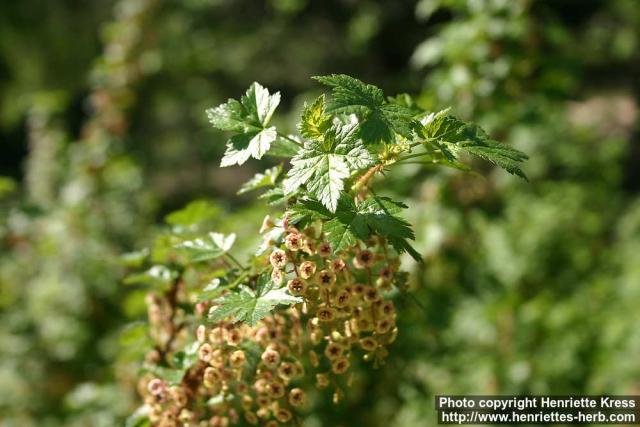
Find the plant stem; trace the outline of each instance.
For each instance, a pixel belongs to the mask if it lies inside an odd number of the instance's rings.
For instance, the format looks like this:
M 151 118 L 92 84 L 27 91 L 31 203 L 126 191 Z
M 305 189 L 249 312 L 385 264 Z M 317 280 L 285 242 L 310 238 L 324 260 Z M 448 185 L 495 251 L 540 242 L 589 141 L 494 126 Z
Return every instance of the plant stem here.
M 304 147 L 304 144 L 282 133 L 278 131 L 277 130 L 277 135 L 280 137 L 285 139 L 299 146 L 300 147 Z
M 244 270 L 246 269 L 232 254 L 227 252 L 225 255 L 226 256 L 239 268 L 242 270 Z

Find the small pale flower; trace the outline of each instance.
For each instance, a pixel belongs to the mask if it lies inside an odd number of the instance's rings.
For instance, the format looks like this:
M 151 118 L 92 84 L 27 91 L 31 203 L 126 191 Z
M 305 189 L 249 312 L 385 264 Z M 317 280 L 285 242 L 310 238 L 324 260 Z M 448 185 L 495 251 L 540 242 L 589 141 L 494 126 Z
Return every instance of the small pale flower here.
M 274 268 L 279 269 L 283 269 L 286 265 L 287 261 L 287 257 L 285 252 L 279 249 L 276 249 L 271 253 L 270 258 L 270 262 Z

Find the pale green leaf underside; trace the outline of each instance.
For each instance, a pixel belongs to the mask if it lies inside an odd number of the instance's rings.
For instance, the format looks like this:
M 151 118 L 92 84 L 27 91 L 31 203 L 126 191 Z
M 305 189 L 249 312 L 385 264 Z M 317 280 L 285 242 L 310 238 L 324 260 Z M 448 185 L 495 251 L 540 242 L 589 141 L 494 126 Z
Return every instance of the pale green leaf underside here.
M 259 159 L 270 149 L 271 143 L 275 141 L 277 137 L 276 128 L 272 127 L 271 128 L 263 129 L 258 132 L 253 132 L 237 135 L 231 138 L 227 144 L 225 152 L 220 165 L 222 167 L 232 166 L 236 164 L 240 165 L 244 163 L 251 157 Z
M 280 93 L 270 95 L 268 90 L 259 84 L 254 82 L 240 100 L 229 99 L 226 103 L 214 108 L 207 110 L 207 115 L 211 124 L 219 130 L 237 132 L 227 143 L 227 148 L 221 163 L 222 167 L 242 164 L 250 158 L 260 159 L 270 149 L 271 145 L 277 138 L 277 133 L 274 127 L 268 127 L 271 118 L 280 101 Z
M 270 187 L 275 185 L 277 180 L 280 175 L 282 171 L 282 164 L 277 166 L 273 167 L 266 170 L 262 173 L 255 174 L 253 178 L 242 185 L 242 186 L 238 192 L 238 194 L 243 194 L 250 191 L 266 187 Z
M 190 262 L 199 262 L 206 261 L 218 258 L 224 255 L 232 246 L 235 241 L 236 235 L 233 233 L 227 236 L 220 233 L 215 233 L 211 232 L 205 237 L 184 241 L 174 247 L 183 253 Z

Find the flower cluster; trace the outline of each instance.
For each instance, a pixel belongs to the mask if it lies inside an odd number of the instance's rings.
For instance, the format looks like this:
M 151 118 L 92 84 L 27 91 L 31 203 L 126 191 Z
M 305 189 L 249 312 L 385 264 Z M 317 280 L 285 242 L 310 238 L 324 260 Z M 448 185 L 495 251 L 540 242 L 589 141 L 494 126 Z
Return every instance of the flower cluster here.
M 270 269 L 273 284 L 302 299 L 301 303 L 268 315 L 252 326 L 227 319 L 210 325 L 200 324 L 195 333 L 196 361 L 178 384 L 170 385 L 167 381 L 151 375 L 145 378 L 141 386 L 153 425 L 162 427 L 185 426 L 229 426 L 240 422 L 271 427 L 299 421 L 307 402 L 306 385 L 312 380 L 319 389 L 331 388 L 336 403 L 351 382 L 350 367 L 358 355 L 377 364 L 383 362 L 388 353 L 386 346 L 394 341 L 397 333 L 394 302 L 384 297 L 399 277 L 399 259 L 382 238 L 377 237 L 367 242 L 358 242 L 347 250 L 336 253 L 324 239 L 319 224 L 301 229 L 281 225 L 279 238 L 273 239 L 273 233 L 267 233 L 267 250 L 262 259 L 264 267 Z M 276 226 L 267 219 L 263 231 L 272 231 Z M 200 303 L 195 312 L 203 311 L 204 306 Z

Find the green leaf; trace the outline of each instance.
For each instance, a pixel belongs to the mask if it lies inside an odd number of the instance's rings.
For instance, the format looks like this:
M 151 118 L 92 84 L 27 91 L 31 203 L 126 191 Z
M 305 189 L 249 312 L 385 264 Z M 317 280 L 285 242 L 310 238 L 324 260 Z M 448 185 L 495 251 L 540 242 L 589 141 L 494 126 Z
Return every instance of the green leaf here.
M 177 369 L 171 368 L 155 365 L 146 365 L 145 370 L 150 372 L 158 378 L 162 379 L 166 381 L 172 385 L 177 384 L 181 382 L 184 376 L 186 369 Z
M 253 327 L 260 320 L 268 315 L 273 309 L 279 305 L 290 305 L 302 302 L 302 298 L 290 295 L 287 291 L 286 287 L 279 288 L 275 288 L 268 275 L 262 275 L 259 280 L 258 289 L 255 291 L 245 286 L 241 286 L 238 291 L 228 294 L 216 301 L 219 305 L 212 310 L 209 314 L 209 319 L 214 322 L 220 321 L 230 316 L 235 321 L 247 323 Z
M 366 223 L 375 233 L 383 236 L 409 239 L 414 240 L 415 236 L 410 224 L 403 219 L 395 216 L 408 206 L 384 197 L 376 197 L 364 200 L 358 207 L 358 214 L 363 216 Z
M 270 95 L 268 90 L 255 81 L 241 98 L 240 102 L 231 98 L 226 103 L 214 108 L 208 109 L 206 113 L 211 124 L 216 128 L 224 131 L 245 132 L 267 127 L 268 124 L 274 112 L 280 101 L 280 92 Z
M 289 135 L 290 140 L 279 135 L 271 144 L 271 147 L 266 155 L 273 157 L 288 158 L 295 156 L 298 152 L 302 143 L 300 140 L 298 145 L 290 139 L 299 140 L 294 135 Z
M 277 166 L 273 167 L 266 170 L 262 173 L 258 173 L 250 180 L 244 184 L 242 186 L 238 192 L 238 194 L 243 194 L 250 191 L 265 187 L 275 186 L 276 182 L 282 171 L 282 164 Z
M 323 141 L 310 140 L 305 143 L 304 147 L 291 161 L 292 166 L 284 183 L 284 189 L 287 194 L 294 192 L 302 185 L 306 185 L 307 190 L 332 212 L 335 212 L 340 194 L 344 187 L 344 180 L 356 173 L 372 165 L 374 160 L 370 152 L 363 146 L 362 142 L 358 137 L 358 128 L 356 123 L 346 125 L 335 124 L 326 133 Z
M 147 427 L 151 425 L 149 418 L 150 408 L 146 405 L 142 405 L 131 415 L 126 419 L 125 423 L 125 427 Z
M 385 103 L 385 99 L 383 91 L 379 88 L 373 85 L 367 84 L 359 80 L 349 76 L 341 74 L 334 74 L 326 76 L 317 76 L 312 78 L 333 89 L 332 97 L 327 106 L 327 111 L 333 113 L 361 113 L 370 111 L 379 107 Z
M 165 217 L 165 221 L 169 224 L 175 226 L 192 226 L 215 218 L 220 212 L 220 208 L 211 202 L 206 200 L 197 200 L 190 203 L 185 207 L 177 211 L 171 212 Z
M 332 117 L 325 113 L 325 99 L 324 95 L 320 95 L 311 105 L 305 105 L 298 128 L 302 136 L 309 139 L 315 139 L 319 140 L 323 138 L 325 133 L 331 125 Z
M 197 341 L 195 341 L 185 347 L 185 349 L 174 353 L 172 357 L 172 362 L 175 367 L 180 370 L 185 371 L 192 367 L 194 363 L 198 362 L 198 350 L 201 344 Z
M 234 242 L 236 237 L 233 233 L 227 236 L 220 233 L 211 232 L 205 237 L 192 240 L 188 240 L 175 245 L 175 248 L 182 252 L 190 262 L 199 262 L 206 261 L 218 258 L 224 255 L 230 249 Z
M 312 199 L 302 200 L 290 209 L 291 220 L 295 223 L 304 219 L 313 220 L 322 219 L 326 221 L 323 228 L 327 240 L 335 251 L 343 251 L 356 244 L 358 240 L 365 240 L 374 234 L 386 237 L 398 252 L 409 252 L 416 260 L 421 260 L 421 256 L 412 248 L 408 241 L 415 238 L 413 231 L 409 223 L 396 215 L 408 206 L 384 197 L 376 197 L 364 200 L 357 206 L 346 193 L 342 193 L 338 205 L 337 212 L 333 214 L 317 201 Z
M 178 274 L 176 271 L 172 270 L 165 266 L 161 265 L 153 265 L 151 268 L 144 272 L 131 275 L 124 279 L 124 283 L 128 285 L 137 284 L 147 284 L 159 286 L 166 286 L 177 278 Z
M 519 164 L 529 157 L 520 151 L 491 139 L 481 127 L 473 123 L 467 123 L 449 114 L 449 109 L 430 114 L 422 120 L 422 133 L 428 143 L 440 149 L 445 158 L 452 164 L 457 164 L 459 152 L 466 152 L 490 162 L 504 169 L 510 173 L 527 179 Z
M 229 284 L 219 278 L 214 278 L 198 295 L 197 300 L 198 302 L 209 301 L 213 300 L 219 297 L 223 292 L 229 288 Z
M 149 257 L 149 248 L 144 248 L 137 251 L 128 252 L 120 255 L 119 260 L 121 264 L 127 267 L 132 268 L 140 268 Z
M 277 133 L 274 127 L 268 127 L 271 118 L 280 101 L 280 93 L 270 95 L 268 90 L 254 81 L 240 101 L 229 99 L 226 103 L 206 111 L 210 122 L 215 128 L 225 131 L 238 132 L 228 141 L 226 151 L 221 162 L 221 167 L 244 164 L 250 157 L 259 159 L 270 149 L 271 145 L 277 138 Z
M 492 163 L 500 167 L 513 175 L 517 175 L 528 181 L 525 174 L 517 163 L 527 160 L 528 156 L 521 152 L 506 145 L 494 140 L 487 139 L 480 141 L 465 141 L 460 144 L 461 148 L 467 152 Z
M 264 199 L 268 205 L 272 206 L 281 205 L 286 205 L 289 199 L 297 194 L 297 191 L 289 194 L 285 194 L 283 187 L 275 187 L 265 192 L 257 197 L 260 199 Z
M 394 141 L 396 133 L 408 138 L 411 134 L 411 129 L 418 124 L 413 118 L 413 111 L 404 105 L 396 103 L 388 103 L 381 88 L 368 84 L 349 76 L 348 75 L 335 75 L 314 77 L 315 80 L 332 88 L 332 97 L 327 106 L 327 112 L 341 114 L 355 114 L 362 120 L 361 135 L 366 144 L 374 144 L 382 141 L 390 143 Z
M 259 159 L 270 149 L 271 143 L 275 141 L 277 137 L 277 133 L 274 127 L 263 129 L 259 131 L 240 134 L 231 137 L 226 146 L 226 150 L 221 161 L 221 167 L 231 166 L 236 164 L 240 165 L 244 163 L 251 157 Z
M 149 326 L 147 322 L 133 322 L 124 327 L 119 336 L 119 344 L 124 347 L 131 347 L 135 346 L 140 347 L 145 347 L 153 343 L 148 334 Z

